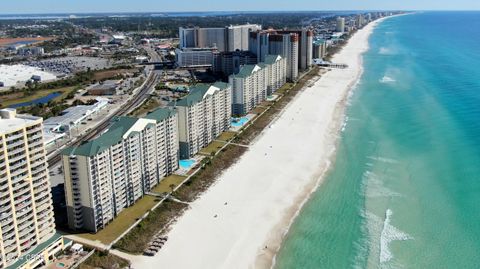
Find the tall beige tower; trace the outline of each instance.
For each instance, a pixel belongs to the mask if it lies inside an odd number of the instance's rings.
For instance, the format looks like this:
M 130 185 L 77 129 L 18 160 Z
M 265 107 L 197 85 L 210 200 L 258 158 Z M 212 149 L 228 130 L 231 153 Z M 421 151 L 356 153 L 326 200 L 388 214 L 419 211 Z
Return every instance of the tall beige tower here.
M 0 269 L 18 263 L 23 254 L 38 255 L 40 263 L 48 263 L 48 253 L 44 254 L 42 249 L 38 249 L 39 244 L 48 245 L 57 239 L 62 240 L 55 233 L 53 210 L 42 129 L 42 118 L 25 115 L 17 115 L 15 109 L 1 109 L 0 114 L 0 255 Z M 53 247 L 63 248 L 63 241 Z M 26 260 L 17 265 L 25 266 Z

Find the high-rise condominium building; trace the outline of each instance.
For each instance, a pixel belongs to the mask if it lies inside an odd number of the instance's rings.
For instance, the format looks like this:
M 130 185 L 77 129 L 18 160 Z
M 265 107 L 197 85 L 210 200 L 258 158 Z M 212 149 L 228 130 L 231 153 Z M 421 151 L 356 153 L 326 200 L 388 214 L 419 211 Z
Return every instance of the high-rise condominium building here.
M 26 115 L 17 115 L 15 109 L 1 109 L 0 114 L 0 237 L 0 268 L 11 266 L 18 268 L 34 268 L 41 265 L 46 265 L 53 259 L 55 254 L 63 249 L 63 238 L 55 233 L 55 228 L 52 202 L 42 128 L 42 118 Z M 30 259 L 24 258 L 28 255 L 36 259 Z
M 249 51 L 236 51 L 232 52 L 224 52 L 214 53 L 213 58 L 213 71 L 216 73 L 220 73 L 227 76 L 238 73 L 240 70 L 241 66 L 245 65 L 256 64 L 257 62 L 257 56 Z
M 338 16 L 336 23 L 336 32 L 345 32 L 345 18 L 339 17 Z
M 161 181 L 163 177 L 168 175 L 178 168 L 178 148 L 177 115 L 176 110 L 169 108 L 160 108 L 142 118 L 121 117 L 116 120 L 106 133 L 93 140 L 79 146 L 66 149 L 62 154 L 65 179 L 65 186 L 68 220 L 70 228 L 77 230 L 84 230 L 96 232 L 104 227 L 124 209 L 132 205 Z
M 279 33 L 273 30 L 261 31 L 250 33 L 250 40 L 249 47 L 251 52 L 257 55 L 258 62 L 264 62 L 267 55 L 272 54 L 280 55 L 286 59 L 287 63 L 287 71 L 286 69 L 287 79 L 293 81 L 297 79 L 299 70 L 298 68 L 299 56 L 299 36 L 295 33 Z
M 261 29 L 261 25 L 251 24 L 247 24 L 243 25 L 233 25 L 225 27 L 211 28 L 201 28 L 197 27 L 191 28 L 187 28 L 179 27 L 180 49 L 189 48 L 210 48 L 214 47 L 222 52 L 227 51 L 248 50 L 248 35 L 250 31 L 256 31 Z
M 242 115 L 246 114 L 267 98 L 267 96 L 271 94 L 281 87 L 286 81 L 286 68 L 287 60 L 279 55 L 267 55 L 264 62 L 254 65 L 247 65 L 243 66 L 238 74 L 231 75 L 229 78 L 229 82 L 232 87 L 232 113 L 235 115 Z
M 230 125 L 231 111 L 231 88 L 229 84 L 218 82 L 212 85 L 201 84 L 197 85 L 190 89 L 190 94 L 176 102 L 171 104 L 178 112 L 178 129 L 180 145 L 180 158 L 185 159 L 190 158 L 210 143 L 223 132 L 229 129 Z
M 272 54 L 273 55 L 280 55 L 286 59 L 287 63 L 287 79 L 294 81 L 298 79 L 299 71 L 301 63 L 305 63 L 304 68 L 307 64 L 311 65 L 312 61 L 311 59 L 312 55 L 311 51 L 312 45 L 305 44 L 305 47 L 310 47 L 310 53 L 305 48 L 303 57 L 300 53 L 300 37 L 297 31 L 282 31 L 269 30 L 265 31 L 250 32 L 249 50 L 257 56 L 258 62 L 264 62 L 266 55 Z M 310 40 L 313 38 L 309 37 L 304 40 Z

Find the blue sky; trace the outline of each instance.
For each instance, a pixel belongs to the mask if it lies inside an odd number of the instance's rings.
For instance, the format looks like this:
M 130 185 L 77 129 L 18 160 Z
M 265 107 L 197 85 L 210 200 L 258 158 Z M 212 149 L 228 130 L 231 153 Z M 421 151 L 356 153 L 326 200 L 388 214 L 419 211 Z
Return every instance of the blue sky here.
M 89 12 L 144 12 L 191 11 L 262 11 L 285 10 L 361 10 L 385 9 L 446 10 L 480 10 L 480 0 L 239 0 L 182 0 L 178 1 L 174 0 L 1 0 L 0 13 L 55 13 L 64 12 L 68 13 Z

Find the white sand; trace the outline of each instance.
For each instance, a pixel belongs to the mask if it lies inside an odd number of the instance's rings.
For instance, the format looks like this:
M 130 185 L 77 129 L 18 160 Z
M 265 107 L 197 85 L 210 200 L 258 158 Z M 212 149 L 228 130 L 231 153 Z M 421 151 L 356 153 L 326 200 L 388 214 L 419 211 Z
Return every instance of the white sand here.
M 156 256 L 152 257 L 137 256 L 132 259 L 132 268 L 210 268 L 270 268 L 273 258 L 290 223 L 301 206 L 320 182 L 335 148 L 339 131 L 343 121 L 343 113 L 349 89 L 355 84 L 361 73 L 361 55 L 368 47 L 368 38 L 376 23 L 371 23 L 354 35 L 346 47 L 333 58 L 334 63 L 347 63 L 350 68 L 343 70 L 333 70 L 327 73 L 311 87 L 306 89 L 289 104 L 280 117 L 275 121 L 237 162 L 221 176 L 216 184 L 191 205 L 191 209 L 184 214 L 173 227 L 169 234 L 169 240 Z

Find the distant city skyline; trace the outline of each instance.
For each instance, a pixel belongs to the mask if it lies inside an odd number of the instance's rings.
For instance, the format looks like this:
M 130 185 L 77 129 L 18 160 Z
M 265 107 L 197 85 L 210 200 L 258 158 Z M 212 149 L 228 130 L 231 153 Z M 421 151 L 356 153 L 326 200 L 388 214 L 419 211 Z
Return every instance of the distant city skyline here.
M 188 0 L 184 0 L 181 4 L 178 2 L 167 2 L 155 0 L 138 0 L 133 2 L 128 0 L 119 0 L 115 1 L 109 0 L 100 1 L 88 0 L 84 0 L 80 2 L 75 2 L 55 0 L 23 0 L 21 4 L 15 1 L 10 1 L 2 3 L 2 8 L 0 14 L 28 14 L 51 13 L 74 13 L 119 12 L 194 12 L 217 11 L 288 11 L 357 10 L 480 10 L 480 2 L 472 0 L 459 0 L 455 1 L 445 0 L 427 0 L 421 1 L 415 0 L 393 1 L 367 0 L 362 1 L 344 0 L 333 1 L 321 0 L 300 0 L 294 1 L 276 0 L 266 0 L 262 1 L 248 0 L 232 2 L 227 2 L 219 0 L 200 1 Z

